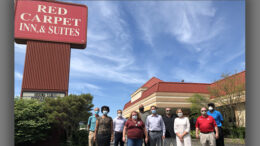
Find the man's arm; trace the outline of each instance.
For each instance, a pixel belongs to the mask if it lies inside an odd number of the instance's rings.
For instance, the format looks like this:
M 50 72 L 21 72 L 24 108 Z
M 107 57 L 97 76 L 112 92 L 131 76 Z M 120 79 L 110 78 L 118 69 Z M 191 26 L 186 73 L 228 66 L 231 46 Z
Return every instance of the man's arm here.
M 220 138 L 219 137 L 218 127 L 216 125 L 215 127 L 216 135 L 216 139 Z
M 164 122 L 162 116 L 160 122 L 161 123 L 163 134 L 163 140 L 165 137 L 166 130 Z
M 115 130 L 115 126 L 116 120 L 115 118 L 113 121 L 113 130 Z
M 222 115 L 219 111 L 220 119 L 220 120 L 223 125 L 224 120 Z
M 89 130 L 90 129 L 91 117 L 88 118 L 87 130 Z
M 195 125 L 196 129 L 196 137 L 198 140 L 199 136 L 199 126 L 198 117 Z
M 149 117 L 147 117 L 145 122 L 145 126 L 148 133 L 149 130 Z
M 200 129 L 196 127 L 196 137 L 198 140 L 199 137 L 199 133 L 198 135 L 199 130 Z

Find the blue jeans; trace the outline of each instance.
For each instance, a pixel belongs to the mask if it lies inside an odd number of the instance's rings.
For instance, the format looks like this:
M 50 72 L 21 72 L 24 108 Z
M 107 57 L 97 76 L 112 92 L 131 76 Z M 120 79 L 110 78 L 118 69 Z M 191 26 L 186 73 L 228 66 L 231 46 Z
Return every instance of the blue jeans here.
M 142 146 L 142 144 L 143 140 L 141 139 L 129 139 L 131 138 L 127 139 L 127 146 Z

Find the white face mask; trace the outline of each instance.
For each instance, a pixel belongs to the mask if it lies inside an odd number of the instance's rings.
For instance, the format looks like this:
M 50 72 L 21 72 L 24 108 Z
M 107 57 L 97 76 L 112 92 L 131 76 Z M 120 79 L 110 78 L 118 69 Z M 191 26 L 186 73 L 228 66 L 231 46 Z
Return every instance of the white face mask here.
M 207 108 L 211 111 L 215 108 L 211 107 L 213 106 L 209 106 L 209 108 Z
M 183 115 L 183 113 L 177 113 L 178 117 L 182 117 Z
M 117 114 L 119 118 L 120 116 L 121 118 L 122 114 Z

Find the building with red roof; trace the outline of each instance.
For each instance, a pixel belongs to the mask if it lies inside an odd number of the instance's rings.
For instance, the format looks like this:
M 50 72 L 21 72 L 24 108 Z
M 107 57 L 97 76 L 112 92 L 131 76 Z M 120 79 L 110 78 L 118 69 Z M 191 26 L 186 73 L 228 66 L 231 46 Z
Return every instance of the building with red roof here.
M 211 83 L 198 83 L 176 82 L 166 82 L 159 79 L 155 77 L 153 77 L 133 93 L 131 95 L 131 100 L 125 104 L 123 111 L 123 116 L 128 118 L 132 111 L 138 111 L 139 105 L 143 104 L 145 111 L 150 111 L 150 106 L 154 105 L 161 109 L 161 113 L 167 107 L 174 109 L 181 108 L 186 109 L 187 112 L 191 108 L 191 103 L 186 99 L 188 99 L 195 94 L 199 94 L 205 97 L 212 99 L 217 98 L 210 94 L 210 89 L 221 87 L 228 80 L 234 78 L 236 79 L 237 84 L 241 83 L 245 83 L 245 71 L 232 75 L 224 79 Z M 243 111 L 238 111 L 241 112 L 245 115 L 245 98 L 241 102 L 243 107 Z M 218 106 L 222 106 L 218 103 L 214 103 Z M 222 93 L 221 96 L 225 96 L 225 93 Z

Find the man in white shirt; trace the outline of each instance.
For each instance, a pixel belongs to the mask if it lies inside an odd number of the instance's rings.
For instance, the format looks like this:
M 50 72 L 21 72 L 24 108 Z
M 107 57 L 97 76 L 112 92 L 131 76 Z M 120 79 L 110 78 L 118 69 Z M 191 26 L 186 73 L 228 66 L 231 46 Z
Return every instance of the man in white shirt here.
M 117 117 L 113 120 L 114 136 L 115 140 L 114 142 L 114 146 L 118 146 L 119 142 L 120 144 L 120 146 L 124 146 L 124 142 L 122 141 L 123 131 L 124 125 L 126 121 L 126 119 L 122 117 L 122 110 L 117 110 Z

